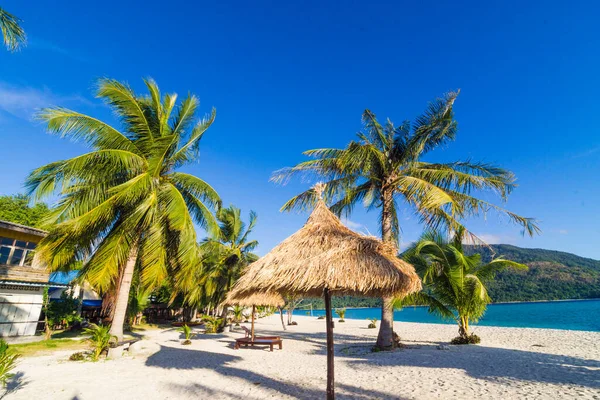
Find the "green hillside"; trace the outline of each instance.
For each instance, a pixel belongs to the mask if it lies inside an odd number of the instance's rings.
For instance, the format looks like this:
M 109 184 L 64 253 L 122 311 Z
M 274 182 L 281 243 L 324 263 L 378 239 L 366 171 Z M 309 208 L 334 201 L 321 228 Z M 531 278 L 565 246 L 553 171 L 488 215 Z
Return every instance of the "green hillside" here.
M 484 261 L 489 261 L 494 256 L 502 256 L 507 259 L 526 264 L 530 267 L 528 271 L 505 271 L 499 274 L 494 281 L 488 285 L 490 296 L 495 302 L 600 298 L 600 261 L 581 257 L 570 253 L 541 249 L 531 249 L 501 244 L 488 247 L 480 247 L 466 246 L 466 253 L 472 253 L 476 252 L 481 253 Z M 332 298 L 333 307 L 379 307 L 381 304 L 379 299 L 343 296 Z M 313 306 L 322 308 L 324 305 L 321 299 L 307 299 L 303 305 L 313 302 Z
M 600 298 L 600 261 L 582 257 L 570 253 L 541 249 L 530 249 L 507 245 L 491 245 L 490 248 L 483 247 L 469 248 L 467 252 L 476 252 L 481 253 L 485 262 L 493 257 L 492 250 L 496 256 L 502 256 L 507 259 L 527 264 L 529 267 L 529 271 L 505 271 L 499 274 L 494 282 L 489 285 L 490 295 L 494 302 L 546 300 Z

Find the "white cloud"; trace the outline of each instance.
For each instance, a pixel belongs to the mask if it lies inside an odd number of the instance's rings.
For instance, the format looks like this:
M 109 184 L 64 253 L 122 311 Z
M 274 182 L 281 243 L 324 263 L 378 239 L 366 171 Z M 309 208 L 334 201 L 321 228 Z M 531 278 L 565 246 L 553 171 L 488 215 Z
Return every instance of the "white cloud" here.
M 352 230 L 366 235 L 371 235 L 371 234 L 366 226 L 362 224 L 353 221 L 347 218 L 342 217 L 344 218 L 341 218 L 342 223 L 347 227 Z
M 0 110 L 19 118 L 24 119 L 31 119 L 34 113 L 41 108 L 51 106 L 62 105 L 62 106 L 74 103 L 79 103 L 92 104 L 80 95 L 73 95 L 65 96 L 56 94 L 46 87 L 40 89 L 27 86 L 18 86 L 0 82 Z
M 487 244 L 516 244 L 517 238 L 513 236 L 507 235 L 496 234 L 486 233 L 474 233 L 478 238 Z M 472 244 L 472 241 L 465 238 L 464 242 L 467 244 Z

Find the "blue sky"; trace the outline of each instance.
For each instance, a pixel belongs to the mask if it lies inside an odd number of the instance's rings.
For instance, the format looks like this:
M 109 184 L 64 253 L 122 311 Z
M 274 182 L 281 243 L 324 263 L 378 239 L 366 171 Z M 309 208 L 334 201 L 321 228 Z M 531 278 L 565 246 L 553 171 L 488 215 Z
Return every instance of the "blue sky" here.
M 600 260 L 600 184 L 600 129 L 596 123 L 600 85 L 600 29 L 595 18 L 600 14 L 598 2 L 548 2 L 458 2 L 375 1 L 363 2 L 262 2 L 104 1 L 100 3 L 76 1 L 3 1 L 2 7 L 23 19 L 30 45 L 16 55 L 0 50 L 0 143 L 1 195 L 22 191 L 22 182 L 31 169 L 51 161 L 70 157 L 86 151 L 85 146 L 45 134 L 44 127 L 31 119 L 35 108 L 59 104 L 113 122 L 110 111 L 93 96 L 94 81 L 104 76 L 126 81 L 138 90 L 143 90 L 141 77 L 154 77 L 164 92 L 193 93 L 201 98 L 203 112 L 217 108 L 217 120 L 204 139 L 199 163 L 187 169 L 214 185 L 226 204 L 236 204 L 246 214 L 251 208 L 260 215 L 255 233 L 262 255 L 301 226 L 307 214 L 280 214 L 279 207 L 292 196 L 308 186 L 298 181 L 283 187 L 267 182 L 273 171 L 303 160 L 301 152 L 314 147 L 344 147 L 361 127 L 360 116 L 365 107 L 398 123 L 421 114 L 428 102 L 450 90 L 462 89 L 454 110 L 460 127 L 457 140 L 427 156 L 429 161 L 479 160 L 496 163 L 516 173 L 519 186 L 506 205 L 510 210 L 540 219 L 543 234 L 532 239 L 520 237 L 520 229 L 493 215 L 469 222 L 469 228 L 490 242 L 568 251 Z M 347 225 L 377 235 L 377 214 L 356 210 Z M 402 212 L 403 244 L 416 239 L 422 230 L 408 208 Z

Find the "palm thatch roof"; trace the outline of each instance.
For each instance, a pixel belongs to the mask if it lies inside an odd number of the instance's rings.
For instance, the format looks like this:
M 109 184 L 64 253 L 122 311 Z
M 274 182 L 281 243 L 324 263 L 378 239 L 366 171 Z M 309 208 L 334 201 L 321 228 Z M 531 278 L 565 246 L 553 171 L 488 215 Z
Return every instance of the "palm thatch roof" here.
M 277 293 L 255 293 L 247 295 L 243 295 L 239 293 L 234 292 L 230 292 L 223 304 L 232 305 L 238 305 L 243 307 L 260 306 L 265 306 L 282 307 L 285 305 L 285 301 L 281 295 Z
M 303 294 L 308 297 L 320 297 L 326 287 L 331 294 L 344 295 L 357 295 L 378 297 L 394 295 L 401 296 L 421 290 L 421 282 L 412 266 L 398 258 L 396 248 L 373 237 L 363 236 L 349 229 L 331 212 L 323 201 L 319 200 L 314 210 L 305 224 L 301 229 L 274 248 L 271 252 L 249 265 L 233 289 L 232 297 L 241 297 L 255 293 Z

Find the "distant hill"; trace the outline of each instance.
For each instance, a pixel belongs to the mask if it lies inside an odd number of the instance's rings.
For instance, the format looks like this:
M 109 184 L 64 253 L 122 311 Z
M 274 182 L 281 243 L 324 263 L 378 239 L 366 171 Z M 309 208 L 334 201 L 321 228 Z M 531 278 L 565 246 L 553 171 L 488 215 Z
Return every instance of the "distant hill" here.
M 481 254 L 484 261 L 489 261 L 495 252 L 495 257 L 502 256 L 507 259 L 526 264 L 530 267 L 528 271 L 505 271 L 497 275 L 496 279 L 488 285 L 489 293 L 494 302 L 547 300 L 600 298 L 600 261 L 582 257 L 570 253 L 541 249 L 534 249 L 522 248 L 510 245 L 499 244 L 489 246 L 491 248 L 467 246 L 467 253 L 477 252 Z

